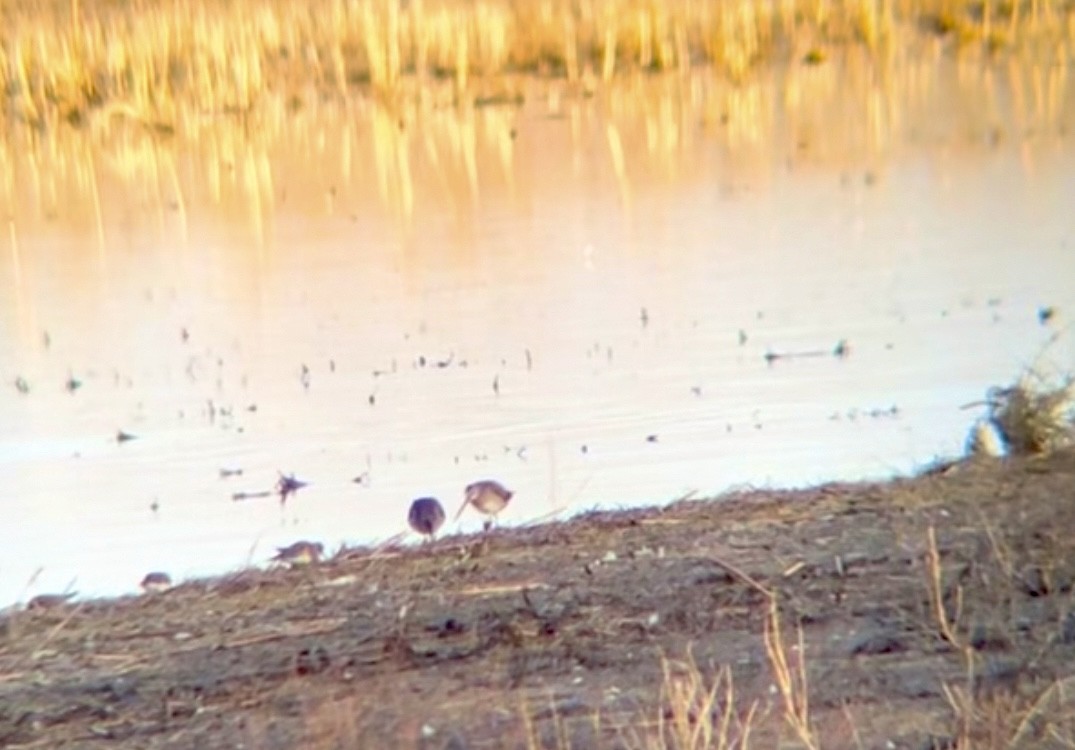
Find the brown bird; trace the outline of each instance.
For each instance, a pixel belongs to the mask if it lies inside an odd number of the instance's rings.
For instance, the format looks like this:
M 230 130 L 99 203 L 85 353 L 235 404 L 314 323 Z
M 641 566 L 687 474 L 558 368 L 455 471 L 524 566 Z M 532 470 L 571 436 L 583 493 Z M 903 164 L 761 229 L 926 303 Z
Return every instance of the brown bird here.
M 464 501 L 456 515 L 455 520 L 459 518 L 467 505 L 471 505 L 483 515 L 489 516 L 483 523 L 483 529 L 488 530 L 495 521 L 498 514 L 505 508 L 514 494 L 498 482 L 491 480 L 483 480 L 466 485 Z
M 41 594 L 34 597 L 27 603 L 27 609 L 32 610 L 40 610 L 56 608 L 67 603 L 78 592 L 67 592 L 60 594 Z
M 430 539 L 434 538 L 436 533 L 445 521 L 445 513 L 443 507 L 437 499 L 430 497 L 415 499 L 411 505 L 408 516 L 408 522 L 411 528 L 418 533 L 426 536 Z
M 323 544 L 319 542 L 315 543 L 304 541 L 299 541 L 286 547 L 278 548 L 277 554 L 270 560 L 294 567 L 314 563 L 319 561 L 324 551 Z
M 166 591 L 172 587 L 172 579 L 166 572 L 155 571 L 146 574 L 142 580 L 140 586 L 147 593 L 160 593 Z

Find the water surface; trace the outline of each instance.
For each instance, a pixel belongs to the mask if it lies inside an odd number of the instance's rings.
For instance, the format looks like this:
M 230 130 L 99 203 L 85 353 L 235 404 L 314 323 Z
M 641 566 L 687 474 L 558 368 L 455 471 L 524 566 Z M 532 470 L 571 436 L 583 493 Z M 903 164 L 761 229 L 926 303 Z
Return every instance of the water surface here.
M 432 493 L 454 514 L 466 482 L 495 476 L 518 493 L 501 520 L 509 525 L 588 508 L 662 502 L 691 493 L 707 496 L 746 486 L 786 486 L 892 476 L 959 453 L 976 411 L 960 408 L 1033 363 L 1071 369 L 1073 346 L 1064 317 L 1075 307 L 1074 149 L 1070 140 L 1072 85 L 1044 70 L 993 71 L 935 60 L 882 85 L 840 69 L 789 71 L 738 89 L 706 78 L 640 81 L 586 98 L 538 87 L 523 107 L 387 110 L 372 104 L 328 105 L 265 117 L 257 138 L 206 125 L 196 138 L 165 142 L 119 128 L 103 145 L 58 137 L 48 155 L 5 148 L 9 229 L 0 276 L 0 467 L 4 471 L 0 602 L 70 587 L 88 595 L 132 591 L 145 571 L 161 569 L 181 578 L 265 563 L 276 547 L 305 537 L 335 546 L 380 541 L 403 530 L 410 499 Z M 281 473 L 293 473 L 310 485 L 288 499 L 232 497 L 271 489 Z M 480 528 L 475 513 L 446 530 Z M 1060 313 L 1045 325 L 1037 314 L 1046 305 Z

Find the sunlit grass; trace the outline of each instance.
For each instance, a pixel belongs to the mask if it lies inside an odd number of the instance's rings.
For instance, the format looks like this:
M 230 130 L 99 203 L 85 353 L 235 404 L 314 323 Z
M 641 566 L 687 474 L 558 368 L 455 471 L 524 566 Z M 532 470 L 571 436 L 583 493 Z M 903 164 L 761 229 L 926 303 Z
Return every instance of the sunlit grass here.
M 312 6 L 276 0 L 141 0 L 44 0 L 37 3 L 0 1 L 0 202 L 18 207 L 16 233 L 32 218 L 61 215 L 94 225 L 98 245 L 103 248 L 115 187 L 145 195 L 162 231 L 186 236 L 189 209 L 197 215 L 200 197 L 248 217 L 260 238 L 283 193 L 302 195 L 281 168 L 282 148 L 289 143 L 319 181 L 343 188 L 370 171 L 380 199 L 405 223 L 428 202 L 430 185 L 457 201 L 477 199 L 492 175 L 514 185 L 517 166 L 513 107 L 482 107 L 502 102 L 570 120 L 576 148 L 597 148 L 611 164 L 624 208 L 632 206 L 639 179 L 681 178 L 696 169 L 699 140 L 717 138 L 740 166 L 782 158 L 782 143 L 794 143 L 796 159 L 831 164 L 881 155 L 911 125 L 930 96 L 939 59 L 954 58 L 967 116 L 986 119 L 969 134 L 1044 130 L 1063 117 L 1075 20 L 1070 0 L 1036 0 L 1026 7 L 987 0 L 692 0 L 591 0 L 582 3 L 565 0 L 329 0 Z M 602 114 L 600 141 L 587 142 L 587 101 Z M 498 170 L 482 169 L 495 148 Z
M 1051 59 L 1067 59 L 1075 33 L 1075 12 L 1069 0 L 823 0 L 715 0 L 664 2 L 653 0 L 409 0 L 334 0 L 312 4 L 272 0 L 146 0 L 136 3 L 74 2 L 0 3 L 0 88 L 4 93 L 3 120 L 48 128 L 60 122 L 80 124 L 92 115 L 123 115 L 167 131 L 185 111 L 191 118 L 248 113 L 265 94 L 287 95 L 296 107 L 310 99 L 360 90 L 387 99 L 419 95 L 430 81 L 450 83 L 458 100 L 474 95 L 474 81 L 521 72 L 587 85 L 636 71 L 680 71 L 706 65 L 732 81 L 742 81 L 761 65 L 790 61 L 823 64 L 838 47 L 856 46 L 880 58 L 937 38 L 955 49 L 1022 50 Z
M 1041 455 L 1071 447 L 1075 442 L 1075 376 L 1063 366 L 1051 365 L 1045 355 L 1067 333 L 1062 329 L 1050 337 L 1033 364 L 1027 366 L 1011 386 L 991 388 L 985 400 L 968 406 L 986 406 L 986 413 L 973 424 L 967 440 L 967 452 L 973 455 Z M 1038 311 L 1043 324 L 1050 322 L 1055 314 L 1051 307 Z
M 128 225 L 128 205 L 139 205 L 138 220 L 170 241 L 187 237 L 211 219 L 243 225 L 258 242 L 272 238 L 271 222 L 281 207 L 306 216 L 349 216 L 382 210 L 404 228 L 433 210 L 449 210 L 464 225 L 477 203 L 497 199 L 523 207 L 540 186 L 574 180 L 583 164 L 597 183 L 616 192 L 626 213 L 651 186 L 704 181 L 732 194 L 744 181 L 761 186 L 776 169 L 870 170 L 883 180 L 887 162 L 911 134 L 934 142 L 981 149 L 1009 140 L 1023 144 L 1026 168 L 1032 171 L 1071 118 L 1072 83 L 1063 67 L 1012 60 L 1003 65 L 985 65 L 970 56 L 952 61 L 934 46 L 924 53 L 873 67 L 865 49 L 835 51 L 824 65 L 799 65 L 762 71 L 737 84 L 703 69 L 657 75 L 618 73 L 615 84 L 581 97 L 567 80 L 503 77 L 481 91 L 484 97 L 518 84 L 526 92 L 523 106 L 444 106 L 432 87 L 396 102 L 330 93 L 295 106 L 292 93 L 263 93 L 251 112 L 213 114 L 176 106 L 173 124 L 117 101 L 92 109 L 83 126 L 0 128 L 0 204 L 10 207 L 12 247 L 44 226 L 75 227 L 102 249 Z M 456 84 L 443 81 L 436 91 L 443 96 Z

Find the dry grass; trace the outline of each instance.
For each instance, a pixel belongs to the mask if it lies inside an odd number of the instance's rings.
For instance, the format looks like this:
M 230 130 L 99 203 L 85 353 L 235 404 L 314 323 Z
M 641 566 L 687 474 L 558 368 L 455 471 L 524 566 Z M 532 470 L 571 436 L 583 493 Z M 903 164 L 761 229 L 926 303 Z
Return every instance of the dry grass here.
M 662 660 L 662 684 L 656 719 L 642 735 L 634 738 L 631 744 L 641 750 L 745 750 L 750 747 L 751 733 L 758 704 L 755 699 L 745 707 L 740 706 L 733 682 L 731 671 L 725 667 L 717 669 L 712 677 L 706 677 L 692 656 L 688 653 L 686 659 L 675 661 L 667 659 Z
M 794 661 L 789 661 L 787 648 L 784 642 L 777 602 L 773 598 L 765 625 L 764 638 L 766 652 L 783 705 L 785 721 L 803 747 L 809 750 L 817 750 L 820 746 L 812 724 L 809 703 L 809 691 L 806 668 L 805 646 L 801 626 L 797 632 L 798 637 L 793 649 Z
M 1075 415 L 1075 380 L 1068 376 L 1061 385 L 1050 385 L 1037 374 L 1031 372 L 1024 375 L 1013 387 L 995 390 L 991 395 L 990 418 L 997 426 L 1009 450 L 1017 454 L 1037 454 L 1046 453 L 1071 445 L 1075 439 L 1075 427 L 1072 420 Z
M 775 691 L 779 698 L 775 711 L 759 711 L 760 701 L 737 692 L 731 670 L 725 666 L 703 671 L 689 650 L 682 659 L 661 659 L 662 678 L 654 708 L 628 718 L 626 724 L 594 713 L 570 718 L 560 714 L 550 693 L 546 702 L 532 701 L 517 693 L 517 721 L 498 746 L 564 750 L 587 747 L 616 747 L 631 750 L 744 750 L 775 745 L 813 750 L 842 744 L 847 738 L 816 730 L 810 708 L 807 664 L 801 627 L 789 645 L 784 636 L 779 608 L 773 598 L 762 636 Z M 966 681 L 941 685 L 951 712 L 951 732 L 934 736 L 935 746 L 979 750 L 992 750 L 1075 746 L 1075 676 L 1060 679 L 1027 696 L 1013 690 L 985 691 L 974 688 L 976 663 L 972 649 L 953 635 L 957 624 L 938 604 L 936 624 L 944 637 L 951 639 L 967 663 Z M 424 724 L 419 715 L 430 706 L 405 706 L 406 698 L 383 700 L 361 691 L 340 700 L 314 704 L 307 716 L 305 746 L 315 748 L 374 747 L 391 737 L 409 746 L 424 747 L 423 739 L 443 739 L 438 722 Z M 930 528 L 926 567 L 931 600 L 940 602 L 946 596 L 940 587 L 943 576 L 935 538 Z M 488 694 L 458 707 L 459 717 L 477 710 L 482 701 L 499 700 Z M 256 730 L 250 737 L 260 747 Z M 379 697 L 394 692 L 374 691 Z M 509 706 L 512 696 L 501 696 Z
M 953 729 L 941 746 L 973 750 L 1012 750 L 1018 748 L 1075 748 L 1075 675 L 1061 677 L 1036 690 L 1021 689 L 1017 679 L 1015 684 L 985 689 L 990 677 L 983 673 L 983 661 L 971 639 L 964 635 L 966 623 L 962 622 L 964 595 L 963 586 L 955 580 L 945 584 L 945 573 L 937 543 L 935 530 L 931 525 L 927 530 L 926 565 L 927 587 L 936 627 L 941 638 L 957 652 L 966 669 L 963 680 L 942 684 L 942 690 L 950 709 Z M 997 543 L 993 529 L 986 527 L 986 533 L 993 542 L 991 559 L 982 565 L 996 565 L 1000 574 L 996 578 L 998 588 L 1005 579 L 1011 584 L 1015 579 L 1010 551 Z
M 991 389 L 984 404 L 987 409 L 986 415 L 975 423 L 968 438 L 968 452 L 974 455 L 999 455 L 1005 453 L 1017 455 L 1035 455 L 1046 454 L 1075 444 L 1075 377 L 1069 374 L 1051 376 L 1040 363 L 1027 368 L 1012 386 Z M 1056 341 L 1055 336 L 1047 343 L 1046 349 Z
M 965 680 L 941 685 L 951 712 L 952 732 L 936 738 L 936 746 L 975 750 L 991 750 L 1051 747 L 1075 748 L 1075 675 L 1057 679 L 1030 694 L 1017 689 L 982 690 L 977 679 L 981 659 L 962 632 L 966 624 L 962 622 L 963 590 L 958 583 L 945 584 L 945 573 L 934 527 L 927 528 L 925 559 L 926 586 L 936 629 L 941 637 L 954 649 L 965 666 Z M 643 741 L 628 742 L 628 747 L 644 750 L 694 750 L 735 748 L 746 750 L 759 727 L 756 699 L 745 705 L 736 695 L 730 670 L 719 669 L 708 679 L 689 655 L 683 663 L 664 661 L 659 720 Z M 833 740 L 817 730 L 811 713 L 805 644 L 801 626 L 790 648 L 783 634 L 777 597 L 772 595 L 763 633 L 766 656 L 780 703 L 779 716 L 794 739 L 794 746 L 814 750 L 825 747 Z M 1009 570 L 1012 564 L 1001 549 L 995 548 L 993 561 L 1002 570 Z
M 185 118 L 248 113 L 266 93 L 285 93 L 297 103 L 306 97 L 346 94 L 357 85 L 390 99 L 421 94 L 433 80 L 450 83 L 458 98 L 469 92 L 474 79 L 519 73 L 561 77 L 588 86 L 627 71 L 679 71 L 706 64 L 732 80 L 742 80 L 760 65 L 780 59 L 822 63 L 835 47 L 853 45 L 883 59 L 900 47 L 913 51 L 924 39 L 941 38 L 960 48 L 1017 49 L 1051 60 L 1068 55 L 1075 28 L 1075 10 L 1064 0 L 986 3 L 969 0 L 822 0 L 663 2 L 651 0 L 477 0 L 331 0 L 313 5 L 276 0 L 147 0 L 141 3 L 47 1 L 31 3 L 9 2 L 0 5 L 0 87 L 5 99 L 0 115 L 7 126 L 21 122 L 48 129 L 62 122 L 80 124 L 94 113 L 121 114 L 166 130 Z
M 140 5 L 85 4 L 77 9 L 87 28 L 71 29 L 69 5 L 0 6 L 0 202 L 10 206 L 9 241 L 15 259 L 40 225 L 58 218 L 95 240 L 102 265 L 126 226 L 125 195 L 145 202 L 145 226 L 185 243 L 207 215 L 242 226 L 257 249 L 272 244 L 274 214 L 286 197 L 287 211 L 318 216 L 383 205 L 401 225 L 419 221 L 426 207 L 449 200 L 466 217 L 471 203 L 491 194 L 521 195 L 531 188 L 527 169 L 533 128 L 519 129 L 520 120 L 549 115 L 570 121 L 572 155 L 550 161 L 552 166 L 586 156 L 606 160 L 628 211 L 635 195 L 656 181 L 713 180 L 711 161 L 697 155 L 716 142 L 726 154 L 719 168 L 722 190 L 734 191 L 742 178 L 764 177 L 792 151 L 797 164 L 883 172 L 892 146 L 939 123 L 973 121 L 972 144 L 986 131 L 1028 138 L 1021 123 L 1034 122 L 1035 139 L 1060 138 L 1069 109 L 1071 77 L 1047 44 L 996 67 L 968 47 L 953 63 L 946 43 L 927 33 L 918 49 L 873 50 L 855 35 L 837 35 L 829 17 L 825 47 L 812 32 L 801 45 L 789 37 L 806 22 L 773 22 L 756 44 L 768 51 L 740 64 L 743 78 L 714 74 L 716 46 L 698 34 L 686 34 L 690 73 L 641 74 L 633 47 L 620 39 L 614 55 L 577 52 L 570 67 L 545 61 L 522 65 L 544 27 L 532 18 L 538 6 L 512 7 L 510 58 L 501 68 L 469 66 L 458 74 L 426 52 L 387 55 L 374 80 L 361 49 L 372 37 L 353 35 L 336 56 L 320 53 L 328 34 L 345 36 L 349 27 L 300 19 L 305 7 L 250 0 L 243 5 L 192 0 L 190 14 L 152 2 Z M 227 40 L 228 24 L 239 24 L 243 6 L 253 19 L 223 53 L 212 52 L 213 39 Z M 396 10 L 401 34 L 415 26 L 419 3 Z M 592 36 L 604 21 L 590 12 L 574 27 Z M 71 45 L 72 34 L 82 39 L 80 64 L 63 62 Z M 826 64 L 766 65 L 767 61 L 811 59 L 816 51 Z M 704 0 L 690 12 L 699 30 L 710 2 Z M 943 128 L 944 138 L 968 138 L 961 124 Z M 425 19 L 456 6 L 425 4 Z M 919 26 L 904 20 L 909 40 L 923 38 Z M 275 13 L 276 36 L 257 31 Z M 615 18 L 616 36 L 638 17 Z M 482 34 L 489 22 L 475 19 L 467 34 Z M 117 32 L 90 33 L 109 18 Z M 560 6 L 550 0 L 547 12 L 576 12 Z M 601 142 L 586 143 L 599 125 Z M 524 101 L 526 106 L 477 106 Z

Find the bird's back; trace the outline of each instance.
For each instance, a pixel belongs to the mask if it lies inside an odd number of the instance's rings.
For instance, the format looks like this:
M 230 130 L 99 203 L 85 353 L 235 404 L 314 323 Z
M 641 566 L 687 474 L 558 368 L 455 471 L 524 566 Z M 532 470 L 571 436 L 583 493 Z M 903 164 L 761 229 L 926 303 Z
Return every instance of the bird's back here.
M 469 484 L 466 488 L 465 493 L 466 501 L 483 513 L 496 513 L 506 507 L 514 493 L 495 480 L 483 480 Z
M 445 520 L 445 513 L 440 503 L 434 498 L 419 498 L 412 503 L 408 517 L 409 524 L 416 532 L 427 535 L 432 535 L 438 530 Z

